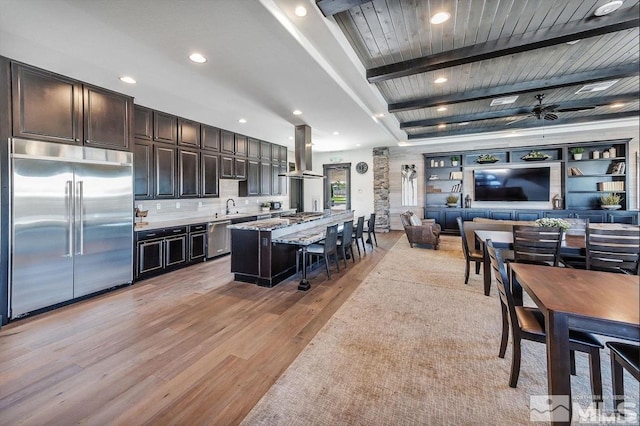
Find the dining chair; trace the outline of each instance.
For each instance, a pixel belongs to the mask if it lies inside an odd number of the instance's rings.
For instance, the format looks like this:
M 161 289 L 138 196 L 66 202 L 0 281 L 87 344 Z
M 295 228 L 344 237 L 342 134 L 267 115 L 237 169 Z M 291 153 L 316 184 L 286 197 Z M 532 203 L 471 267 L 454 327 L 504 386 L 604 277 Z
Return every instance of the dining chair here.
M 500 298 L 502 321 L 502 334 L 499 352 L 499 357 L 504 359 L 510 330 L 511 330 L 513 350 L 509 386 L 515 388 L 519 377 L 521 358 L 521 340 L 527 340 L 546 344 L 546 337 L 544 316 L 538 308 L 520 306 L 516 306 L 509 284 L 505 263 L 502 258 L 500 251 L 495 248 L 490 240 L 486 240 L 487 247 Z M 604 347 L 594 336 L 588 333 L 569 330 L 569 343 L 571 367 L 571 374 L 575 374 L 575 351 L 587 353 L 589 357 L 589 361 L 592 393 L 594 401 L 602 401 L 602 385 L 600 355 L 599 350 Z
M 628 371 L 636 380 L 640 381 L 640 347 L 636 344 L 631 344 L 620 342 L 615 342 L 611 341 L 605 343 L 610 350 L 612 387 L 613 393 L 613 401 L 614 411 L 618 412 L 618 404 L 624 401 L 623 369 Z
M 459 215 L 456 219 L 461 237 L 463 253 L 466 261 L 465 270 L 465 279 L 464 283 L 468 284 L 471 262 L 475 262 L 475 273 L 479 274 L 481 265 L 483 264 L 484 255 L 482 250 L 475 247 L 475 234 L 472 230 L 469 232 L 465 232 L 464 222 Z
M 323 244 L 312 244 L 307 247 L 307 254 L 310 256 L 315 256 L 324 258 L 328 278 L 330 279 L 329 257 L 333 257 L 335 261 L 338 273 L 340 271 L 337 248 L 337 241 L 338 231 L 337 233 L 338 224 L 333 225 L 327 226 L 325 238 Z
M 367 226 L 365 230 L 364 228 L 364 232 L 367 232 L 368 238 L 366 242 L 372 245 L 373 248 L 373 243 L 375 240 L 375 245 L 378 246 L 377 239 L 375 232 L 375 224 L 376 214 L 372 213 L 367 221 Z M 373 235 L 373 239 L 372 241 L 372 237 Z
M 635 275 L 639 275 L 640 239 L 640 227 L 608 228 L 591 224 L 586 230 L 586 269 L 590 269 L 629 274 Z
M 353 220 L 343 222 L 343 227 L 342 234 L 338 236 L 337 245 L 341 252 L 343 260 L 344 260 L 345 268 L 347 267 L 346 256 L 348 250 L 354 264 L 355 260 L 353 249 Z
M 562 242 L 562 229 L 558 227 L 541 227 L 526 225 L 513 225 L 513 239 L 514 261 L 518 263 L 523 263 L 538 264 L 552 266 L 558 266 L 560 258 L 560 250 Z
M 366 247 L 363 236 L 364 222 L 364 216 L 357 217 L 356 227 L 352 235 L 354 241 L 355 241 L 359 256 L 361 259 L 361 254 L 360 249 L 359 242 L 362 242 L 362 249 L 366 254 Z

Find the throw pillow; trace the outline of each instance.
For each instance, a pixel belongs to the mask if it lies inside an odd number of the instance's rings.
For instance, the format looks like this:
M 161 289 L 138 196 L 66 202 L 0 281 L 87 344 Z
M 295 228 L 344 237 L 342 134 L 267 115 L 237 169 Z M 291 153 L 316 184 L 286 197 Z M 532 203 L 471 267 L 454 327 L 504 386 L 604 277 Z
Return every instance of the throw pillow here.
M 421 226 L 422 224 L 421 220 L 415 215 L 413 214 L 411 215 L 410 216 L 410 222 L 412 226 Z

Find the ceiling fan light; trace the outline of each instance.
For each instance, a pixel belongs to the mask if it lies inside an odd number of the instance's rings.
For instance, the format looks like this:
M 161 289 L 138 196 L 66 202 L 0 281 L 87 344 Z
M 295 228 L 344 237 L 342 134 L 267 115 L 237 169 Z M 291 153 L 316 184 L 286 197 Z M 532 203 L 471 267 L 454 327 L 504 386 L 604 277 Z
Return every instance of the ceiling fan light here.
M 595 16 L 603 16 L 613 12 L 619 8 L 623 3 L 624 2 L 620 0 L 616 0 L 607 3 L 597 8 L 594 13 Z
M 447 12 L 439 12 L 435 14 L 430 18 L 430 22 L 433 24 L 441 24 L 445 22 L 450 19 L 451 15 Z

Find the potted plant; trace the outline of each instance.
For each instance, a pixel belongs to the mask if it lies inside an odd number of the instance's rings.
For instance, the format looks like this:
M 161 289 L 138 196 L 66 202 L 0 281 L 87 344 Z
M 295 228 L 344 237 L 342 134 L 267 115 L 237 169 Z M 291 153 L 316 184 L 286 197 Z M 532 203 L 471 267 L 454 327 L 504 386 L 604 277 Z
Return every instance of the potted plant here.
M 573 155 L 574 160 L 581 160 L 584 152 L 584 148 L 582 147 L 573 147 L 568 150 L 573 154 Z
M 459 198 L 459 196 L 451 194 L 452 195 L 447 196 L 446 199 L 446 203 L 448 207 L 457 207 Z
M 527 161 L 543 161 L 548 159 L 549 157 L 550 156 L 542 152 L 533 150 L 528 153 L 522 157 L 521 158 L 522 160 Z
M 264 202 L 261 204 L 261 208 L 263 212 L 269 212 L 270 210 L 270 206 L 271 206 L 269 202 Z
M 535 222 L 536 226 L 541 227 L 559 227 L 565 232 L 571 228 L 570 223 L 563 219 L 559 218 L 548 218 L 544 218 L 538 219 Z
M 451 159 L 451 165 L 454 167 L 458 166 L 459 162 L 459 157 L 457 156 L 452 156 Z
M 621 208 L 620 203 L 622 199 L 621 195 L 610 193 L 612 194 L 605 194 L 600 197 L 601 207 L 608 210 L 616 210 Z
M 476 162 L 480 164 L 489 163 L 494 163 L 500 160 L 495 155 L 491 154 L 481 154 L 476 160 Z

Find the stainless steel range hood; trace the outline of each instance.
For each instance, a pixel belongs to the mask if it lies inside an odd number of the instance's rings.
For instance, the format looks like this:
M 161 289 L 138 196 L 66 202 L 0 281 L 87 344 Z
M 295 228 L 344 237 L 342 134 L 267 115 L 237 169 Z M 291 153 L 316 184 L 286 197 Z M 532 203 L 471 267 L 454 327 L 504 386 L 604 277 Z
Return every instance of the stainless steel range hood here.
M 312 151 L 311 128 L 307 125 L 299 125 L 295 127 L 295 143 L 294 147 L 295 165 L 295 170 L 284 174 L 278 174 L 282 176 L 300 179 L 315 178 L 324 178 L 324 176 L 313 171 L 312 170 Z

